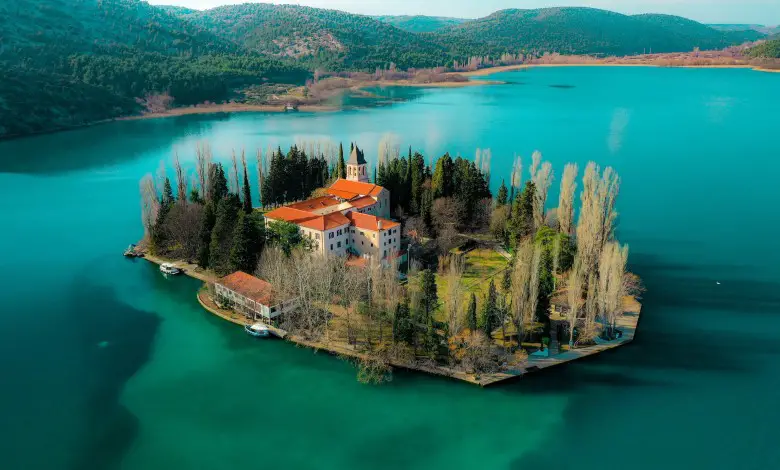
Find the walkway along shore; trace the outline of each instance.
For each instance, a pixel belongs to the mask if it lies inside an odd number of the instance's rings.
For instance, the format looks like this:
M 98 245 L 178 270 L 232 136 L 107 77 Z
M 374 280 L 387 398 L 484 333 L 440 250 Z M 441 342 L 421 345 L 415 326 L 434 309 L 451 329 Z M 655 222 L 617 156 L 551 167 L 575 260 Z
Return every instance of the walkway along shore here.
M 634 300 L 631 310 L 618 319 L 618 326 L 623 332 L 621 339 L 567 351 L 548 357 L 529 356 L 527 363 L 520 369 L 494 373 L 470 374 L 443 366 L 433 368 L 414 364 L 391 361 L 390 365 L 396 368 L 425 372 L 430 374 L 453 378 L 484 387 L 520 377 L 529 373 L 597 354 L 629 343 L 634 339 L 641 311 L 641 304 Z M 319 351 L 325 351 L 331 354 L 356 359 L 364 359 L 368 357 L 359 351 L 342 346 L 333 342 L 311 341 L 276 328 L 275 335 L 293 343 Z M 220 308 L 211 300 L 206 290 L 202 288 L 197 293 L 197 300 L 203 308 L 221 319 L 237 325 L 251 325 L 253 321 L 238 313 Z M 207 283 L 213 283 L 218 279 L 213 273 L 183 261 L 170 261 L 145 253 L 144 258 L 157 265 L 167 262 L 183 270 L 184 274 Z

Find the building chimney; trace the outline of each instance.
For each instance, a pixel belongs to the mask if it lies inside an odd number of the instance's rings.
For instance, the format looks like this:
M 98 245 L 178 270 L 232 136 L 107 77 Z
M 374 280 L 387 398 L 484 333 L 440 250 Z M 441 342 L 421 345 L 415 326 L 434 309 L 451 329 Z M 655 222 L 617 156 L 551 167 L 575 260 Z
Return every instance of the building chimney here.
M 383 230 L 382 229 L 382 221 L 381 219 L 377 219 L 377 226 L 379 231 Z

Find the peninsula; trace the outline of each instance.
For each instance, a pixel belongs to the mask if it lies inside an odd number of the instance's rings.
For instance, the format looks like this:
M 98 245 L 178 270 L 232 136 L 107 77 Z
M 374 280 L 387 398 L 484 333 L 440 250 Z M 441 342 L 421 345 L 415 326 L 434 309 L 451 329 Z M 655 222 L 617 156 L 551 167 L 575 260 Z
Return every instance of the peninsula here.
M 145 177 L 141 185 L 145 238 L 139 245 L 149 262 L 171 262 L 205 284 L 197 297 L 205 310 L 244 327 L 261 322 L 285 340 L 356 360 L 359 380 L 377 384 L 390 379 L 392 368 L 403 368 L 455 378 L 484 386 L 629 343 L 634 337 L 641 307 L 637 301 L 643 290 L 638 277 L 626 271 L 628 249 L 614 238 L 615 208 L 620 181 L 614 170 L 589 163 L 582 177 L 579 218 L 575 220 L 579 167 L 571 163 L 563 169 L 558 207 L 548 211 L 547 197 L 555 175 L 552 166 L 536 151 L 531 158 L 525 183 L 520 158 L 495 195 L 490 190 L 490 150 L 481 151 L 475 161 L 443 155 L 430 167 L 421 153 L 400 154 L 400 145 L 388 136 L 380 146 L 373 176 L 363 151 L 353 143 L 345 156 L 344 147 L 312 142 L 290 148 L 286 155 L 279 150 L 256 153 L 257 184 L 250 184 L 246 152 L 234 153 L 227 170 L 214 160 L 209 146 L 199 146 L 195 152 L 195 187 L 188 187 L 189 176 L 177 159 L 173 163 L 174 179 Z

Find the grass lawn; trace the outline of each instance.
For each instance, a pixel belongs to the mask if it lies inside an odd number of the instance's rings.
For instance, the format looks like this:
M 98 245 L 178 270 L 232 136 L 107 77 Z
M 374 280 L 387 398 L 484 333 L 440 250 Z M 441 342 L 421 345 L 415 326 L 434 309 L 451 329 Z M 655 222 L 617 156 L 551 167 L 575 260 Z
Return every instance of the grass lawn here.
M 489 248 L 478 248 L 466 253 L 466 264 L 463 278 L 465 294 L 464 303 L 467 303 L 471 293 L 477 294 L 478 304 L 487 293 L 492 278 L 499 289 L 503 273 L 507 269 L 509 261 L 494 250 Z M 436 316 L 437 320 L 443 320 L 443 313 L 446 309 L 444 305 L 447 289 L 447 281 L 444 277 L 436 274 L 437 290 L 441 303 Z M 409 285 L 412 290 L 418 285 L 417 277 L 409 279 Z

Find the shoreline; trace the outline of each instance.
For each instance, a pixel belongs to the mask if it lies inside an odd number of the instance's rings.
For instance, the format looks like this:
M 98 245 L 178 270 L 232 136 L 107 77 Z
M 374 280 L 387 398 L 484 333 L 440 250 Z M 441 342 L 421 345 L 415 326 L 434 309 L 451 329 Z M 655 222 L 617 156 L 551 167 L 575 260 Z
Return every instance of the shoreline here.
M 780 69 L 772 69 L 764 68 L 758 65 L 742 64 L 726 64 L 720 65 L 716 64 L 698 65 L 675 65 L 644 63 L 622 63 L 595 62 L 591 63 L 576 63 L 554 64 L 520 64 L 504 66 L 492 67 L 466 72 L 450 72 L 456 74 L 467 77 L 489 76 L 498 73 L 536 68 L 557 67 L 644 67 L 667 68 L 704 69 L 749 69 L 760 72 L 775 73 L 780 73 Z
M 583 358 L 593 357 L 602 352 L 625 345 L 633 341 L 641 312 L 641 303 L 633 299 L 636 311 L 626 311 L 617 322 L 624 334 L 621 338 L 605 343 L 582 347 L 574 350 L 562 352 L 554 356 L 544 357 L 529 356 L 528 360 L 521 369 L 490 373 L 472 374 L 442 366 L 433 368 L 420 365 L 389 361 L 391 367 L 425 373 L 455 379 L 484 387 L 520 378 L 528 374 Z M 284 339 L 296 345 L 306 347 L 318 351 L 324 351 L 332 355 L 356 359 L 363 359 L 367 356 L 361 352 L 340 347 L 331 342 L 311 341 L 279 329 L 284 332 Z M 231 311 L 224 311 L 218 307 L 211 308 L 209 300 L 200 298 L 206 289 L 202 287 L 196 291 L 197 301 L 207 312 L 234 325 L 248 325 L 254 323 L 244 316 Z M 207 283 L 217 279 L 213 274 L 207 271 L 199 272 L 186 262 L 165 260 L 155 256 L 144 253 L 144 259 L 156 265 L 168 262 L 183 270 L 183 274 Z

